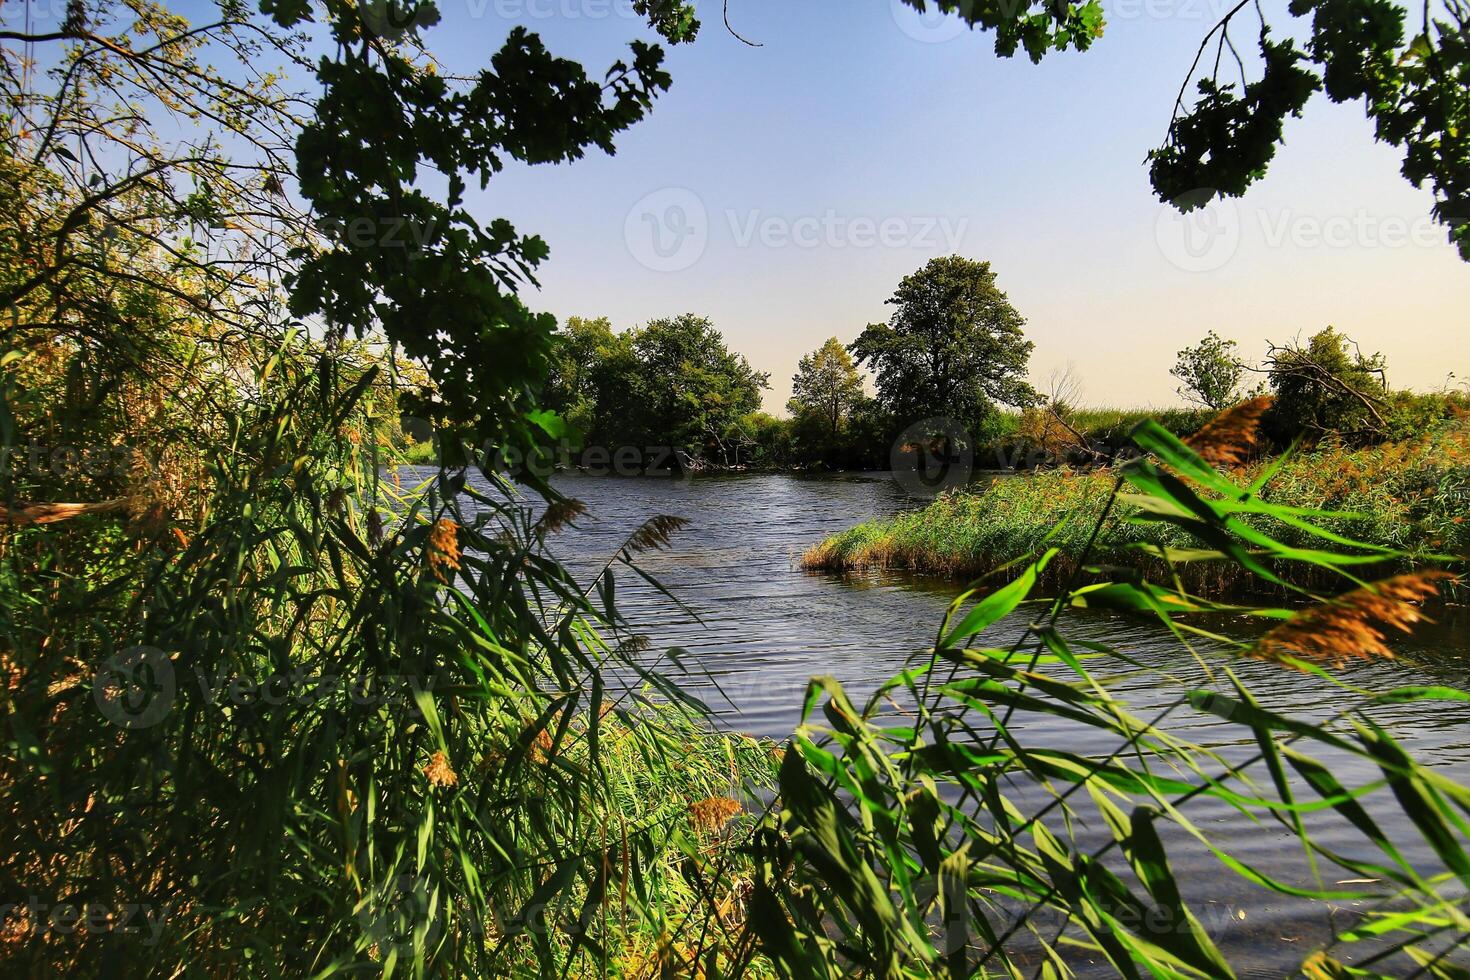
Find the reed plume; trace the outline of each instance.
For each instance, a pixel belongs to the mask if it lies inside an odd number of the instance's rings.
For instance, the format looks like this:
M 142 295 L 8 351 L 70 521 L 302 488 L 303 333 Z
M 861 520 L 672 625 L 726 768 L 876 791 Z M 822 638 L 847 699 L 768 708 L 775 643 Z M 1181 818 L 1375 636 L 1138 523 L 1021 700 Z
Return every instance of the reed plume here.
M 1272 396 L 1261 396 L 1237 404 L 1222 412 L 1185 441 L 1206 463 L 1217 469 L 1230 469 L 1245 465 L 1259 439 L 1261 420 L 1274 402 Z
M 453 787 L 458 781 L 457 775 L 453 770 L 444 751 L 436 751 L 425 766 L 424 771 L 431 786 L 444 787 Z
M 670 544 L 672 534 L 687 526 L 689 522 L 683 518 L 667 515 L 656 515 L 648 520 L 629 537 L 624 549 L 633 552 L 640 552 L 656 550 L 666 547 Z
M 576 519 L 586 514 L 587 510 L 585 503 L 574 498 L 564 498 L 551 502 L 537 524 L 536 531 L 543 536 L 556 533 L 568 526 L 573 526 Z
M 719 830 L 741 811 L 741 806 L 736 800 L 726 797 L 709 797 L 690 804 L 689 813 L 691 822 L 697 830 L 710 832 Z
M 432 574 L 440 583 L 447 583 L 446 569 L 459 570 L 461 553 L 458 541 L 458 533 L 459 525 L 451 519 L 443 518 L 436 521 L 430 531 L 426 550 L 427 560 Z
M 1279 663 L 1295 658 L 1342 668 L 1354 659 L 1394 659 L 1394 654 L 1387 644 L 1390 629 L 1409 634 L 1415 625 L 1427 618 L 1417 604 L 1437 594 L 1441 582 L 1455 579 L 1454 575 L 1442 571 L 1430 570 L 1399 575 L 1357 589 L 1301 613 L 1266 633 L 1251 650 L 1251 656 Z

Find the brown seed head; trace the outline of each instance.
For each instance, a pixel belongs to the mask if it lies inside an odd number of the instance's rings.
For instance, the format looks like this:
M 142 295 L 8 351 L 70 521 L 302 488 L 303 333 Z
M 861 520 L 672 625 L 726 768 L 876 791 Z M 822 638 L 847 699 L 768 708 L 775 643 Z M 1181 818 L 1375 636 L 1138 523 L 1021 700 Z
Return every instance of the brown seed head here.
M 1185 441 L 1207 463 L 1217 469 L 1229 469 L 1244 465 L 1258 441 L 1261 420 L 1275 400 L 1270 396 L 1262 396 L 1238 404 L 1222 412 Z
M 452 787 L 457 783 L 458 777 L 451 767 L 446 754 L 441 751 L 436 751 L 423 769 L 431 786 L 444 787 Z
M 447 582 L 446 569 L 459 569 L 461 553 L 457 538 L 459 525 L 451 519 L 444 518 L 436 521 L 430 532 L 426 550 L 428 563 L 433 574 L 439 582 Z
M 1342 667 L 1355 658 L 1393 659 L 1394 655 L 1387 643 L 1390 628 L 1406 633 L 1426 617 L 1416 604 L 1436 594 L 1440 583 L 1456 577 L 1443 571 L 1423 571 L 1389 578 L 1349 592 L 1330 601 L 1306 610 L 1265 634 L 1250 652 L 1252 656 L 1277 662 L 1289 657 Z
M 581 501 L 573 498 L 564 498 L 551 503 L 537 524 L 537 530 L 543 535 L 554 534 L 568 526 L 573 525 L 576 519 L 584 515 L 587 511 L 586 505 Z
M 689 808 L 690 820 L 696 829 L 703 832 L 719 830 L 741 811 L 741 806 L 736 800 L 726 797 L 710 797 L 693 802 Z
M 672 534 L 688 525 L 688 520 L 668 515 L 656 515 L 647 521 L 628 538 L 627 549 L 634 552 L 657 550 L 669 545 Z

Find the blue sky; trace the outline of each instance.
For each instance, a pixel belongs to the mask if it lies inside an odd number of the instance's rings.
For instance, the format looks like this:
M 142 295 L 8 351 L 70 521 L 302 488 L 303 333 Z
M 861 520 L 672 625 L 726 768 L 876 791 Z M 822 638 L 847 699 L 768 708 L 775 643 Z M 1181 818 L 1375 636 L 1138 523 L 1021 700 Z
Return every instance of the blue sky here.
M 700 38 L 667 51 L 673 86 L 609 156 L 596 152 L 571 165 L 509 169 L 469 199 L 482 218 L 505 216 L 552 247 L 531 305 L 559 315 L 607 315 L 619 328 L 683 311 L 707 315 L 772 383 L 767 408 L 784 406 L 797 358 L 832 335 L 849 342 L 868 321 L 887 318 L 884 302 L 902 276 L 949 251 L 991 261 L 1035 342 L 1032 377 L 1044 388 L 1052 372 L 1070 364 L 1090 404 L 1165 405 L 1176 401 L 1168 371 L 1177 350 L 1212 328 L 1258 359 L 1266 346 L 1332 324 L 1388 356 L 1392 382 L 1420 388 L 1440 387 L 1451 371 L 1469 379 L 1470 273 L 1427 217 L 1431 199 L 1398 176 L 1399 153 L 1374 141 L 1360 105 L 1333 106 L 1319 95 L 1289 128 L 1271 174 L 1242 200 L 1202 214 L 1189 229 L 1151 194 L 1143 157 L 1162 140 L 1176 93 L 1201 39 L 1227 6 L 1217 0 L 1112 0 L 1106 34 L 1088 53 L 1054 53 L 1038 64 L 995 56 L 991 37 L 936 19 L 922 21 L 891 0 L 730 0 L 730 22 L 761 48 L 747 47 L 724 30 L 718 4 L 702 4 Z M 443 23 L 423 34 L 429 49 L 452 69 L 466 71 L 484 63 L 516 22 L 541 34 L 550 48 L 601 73 L 634 37 L 650 37 L 623 0 L 439 0 Z M 1282 3 L 1266 5 L 1283 30 L 1291 27 Z M 1236 38 L 1248 49 L 1254 22 L 1242 22 Z

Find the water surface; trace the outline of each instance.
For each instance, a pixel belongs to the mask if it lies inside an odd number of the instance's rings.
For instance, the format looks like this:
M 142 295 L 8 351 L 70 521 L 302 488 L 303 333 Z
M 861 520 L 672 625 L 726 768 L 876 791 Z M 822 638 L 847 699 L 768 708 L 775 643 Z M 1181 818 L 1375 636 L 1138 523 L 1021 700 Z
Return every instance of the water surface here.
M 554 550 L 571 566 L 593 575 L 643 520 L 660 513 L 689 520 L 668 550 L 644 555 L 640 564 L 689 607 L 689 612 L 626 574 L 617 583 L 620 609 L 657 651 L 681 647 L 689 673 L 682 681 L 712 706 L 720 725 L 783 740 L 799 721 L 803 691 L 813 675 L 833 675 L 859 700 L 931 644 L 942 615 L 962 585 L 893 574 L 842 575 L 806 572 L 798 566 L 801 551 L 824 536 L 864 520 L 923 505 L 884 474 L 819 476 L 753 474 L 687 479 L 642 479 L 564 475 L 553 480 L 560 492 L 586 502 L 590 511 L 578 527 L 556 537 Z M 1189 840 L 1170 840 L 1172 860 L 1208 928 L 1245 976 L 1282 976 L 1301 961 L 1300 950 L 1358 919 L 1351 906 L 1323 913 L 1245 884 Z M 1470 685 L 1470 623 L 1462 611 L 1451 610 L 1398 645 L 1399 662 L 1366 664 L 1341 674 L 1342 680 L 1375 691 L 1420 684 Z M 1463 781 L 1470 781 L 1470 705 L 1422 701 L 1385 708 L 1374 715 L 1419 757 Z M 1142 663 L 1170 672 L 1189 685 L 1208 681 L 1197 660 L 1159 625 L 1095 613 L 1066 619 L 1065 633 L 1108 644 Z M 1254 823 L 1228 807 L 1201 800 L 1191 804 L 1188 814 L 1230 852 L 1272 874 L 1308 881 L 1300 852 L 1275 825 Z M 1325 682 L 1259 662 L 1229 662 L 1268 708 L 1317 718 L 1341 705 L 1341 693 Z M 1185 710 L 1169 717 L 1180 732 L 1239 760 L 1255 750 L 1245 730 Z M 1117 691 L 1146 719 L 1179 697 L 1181 688 L 1119 662 Z M 1026 740 L 1085 754 L 1103 755 L 1115 748 L 1048 718 L 1024 721 Z M 1362 858 L 1375 857 L 1346 826 L 1324 817 L 1318 824 L 1324 842 Z M 1377 809 L 1418 861 L 1431 853 L 1393 809 Z M 1005 646 L 1020 635 L 1026 620 L 1018 615 L 990 630 L 984 645 Z M 1337 772 L 1344 781 L 1369 781 L 1377 773 L 1349 759 Z M 1200 650 L 1214 669 L 1227 662 L 1218 651 Z

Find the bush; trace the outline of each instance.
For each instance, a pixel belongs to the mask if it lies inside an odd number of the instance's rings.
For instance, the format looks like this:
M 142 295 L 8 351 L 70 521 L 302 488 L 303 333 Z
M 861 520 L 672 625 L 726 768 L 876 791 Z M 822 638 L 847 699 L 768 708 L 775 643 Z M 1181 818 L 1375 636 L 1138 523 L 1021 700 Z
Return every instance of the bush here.
M 1023 478 L 998 478 L 982 491 L 944 495 L 925 508 L 857 526 L 809 548 L 803 559 L 807 568 L 842 570 L 887 567 L 965 578 L 993 571 L 1018 554 L 1037 551 L 1048 543 L 1061 551 L 1047 573 L 1062 578 L 1070 575 L 1089 539 L 1091 517 L 1099 512 L 1116 478 L 1110 469 L 1081 474 L 1059 469 Z M 1470 555 L 1470 526 L 1462 518 L 1470 504 L 1470 424 L 1456 420 L 1416 440 L 1365 448 L 1325 447 L 1290 458 L 1270 480 L 1261 496 L 1272 503 L 1316 508 L 1345 514 L 1320 519 L 1333 532 L 1375 545 L 1413 552 L 1431 551 Z M 1098 556 L 1109 563 L 1157 569 L 1157 561 L 1130 547 L 1150 537 L 1176 547 L 1190 547 L 1189 535 L 1164 528 L 1145 528 L 1129 520 L 1135 514 L 1125 504 L 1114 511 L 1097 544 Z M 1241 570 L 1194 562 L 1179 567 L 1183 580 L 1198 591 L 1229 591 L 1250 580 Z M 1268 529 L 1290 544 L 1310 543 L 1297 529 L 1282 524 Z M 1294 566 L 1286 574 L 1316 575 L 1313 566 Z M 1249 467 L 1244 476 L 1254 480 L 1269 463 Z
M 1349 338 L 1329 327 L 1311 337 L 1305 346 L 1273 347 L 1268 359 L 1269 383 L 1276 400 L 1266 420 L 1266 430 L 1276 444 L 1284 447 L 1300 437 L 1312 442 L 1334 435 L 1350 442 L 1363 443 L 1385 439 L 1389 436 L 1387 385 L 1384 374 L 1385 362 L 1381 353 L 1365 356 Z

